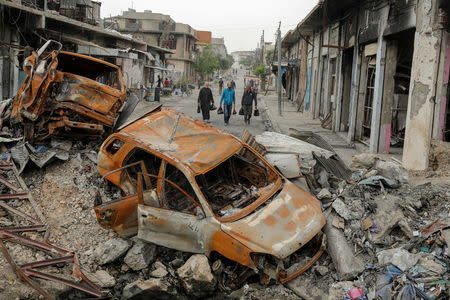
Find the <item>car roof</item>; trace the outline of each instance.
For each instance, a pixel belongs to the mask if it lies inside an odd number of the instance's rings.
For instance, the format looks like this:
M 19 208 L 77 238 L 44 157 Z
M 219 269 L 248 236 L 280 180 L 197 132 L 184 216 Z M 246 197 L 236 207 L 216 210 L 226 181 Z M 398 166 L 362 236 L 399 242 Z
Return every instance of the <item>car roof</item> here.
M 206 172 L 228 158 L 242 148 L 243 143 L 231 135 L 184 114 L 170 109 L 166 109 L 153 113 L 129 125 L 120 131 L 119 134 L 131 139 L 143 148 L 149 148 L 167 157 L 184 165 L 190 169 L 196 174 L 201 174 Z

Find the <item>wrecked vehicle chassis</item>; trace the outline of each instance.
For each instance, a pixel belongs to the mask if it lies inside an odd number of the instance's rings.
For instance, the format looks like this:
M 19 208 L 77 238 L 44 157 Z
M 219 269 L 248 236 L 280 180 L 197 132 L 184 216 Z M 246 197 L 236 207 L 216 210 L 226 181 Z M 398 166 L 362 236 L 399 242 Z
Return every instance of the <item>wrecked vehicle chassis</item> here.
M 307 270 L 321 255 L 325 248 L 324 239 L 319 239 L 318 248 L 310 260 L 302 266 L 297 259 L 300 248 L 322 236 L 321 230 L 325 223 L 319 200 L 284 178 L 259 154 L 239 139 L 174 110 L 162 110 L 129 125 L 106 140 L 99 151 L 98 163 L 99 173 L 112 185 L 120 188 L 123 198 L 104 201 L 98 196 L 94 208 L 100 225 L 114 230 L 123 236 L 136 235 L 142 240 L 178 250 L 194 253 L 203 253 L 209 256 L 216 253 L 251 269 L 262 275 L 262 281 L 267 282 L 271 279 L 285 283 Z
M 62 47 L 60 43 L 50 40 L 25 60 L 23 68 L 27 76 L 14 99 L 12 104 L 11 115 L 11 123 L 23 125 L 25 138 L 27 140 L 35 139 L 40 140 L 52 135 L 100 136 L 106 132 L 110 133 L 125 101 L 126 92 L 121 71 L 118 66 L 92 57 L 75 53 L 60 51 Z M 51 43 L 59 44 L 59 50 L 47 51 Z

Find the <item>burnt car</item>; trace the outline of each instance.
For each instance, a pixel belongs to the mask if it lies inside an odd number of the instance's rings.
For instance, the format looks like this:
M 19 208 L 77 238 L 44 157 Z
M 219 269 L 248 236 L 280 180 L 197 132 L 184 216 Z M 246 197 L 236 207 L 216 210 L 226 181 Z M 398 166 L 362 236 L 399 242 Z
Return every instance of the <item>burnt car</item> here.
M 111 135 L 103 144 L 98 155 L 98 170 L 110 185 L 120 188 L 123 197 L 106 201 L 98 196 L 94 208 L 100 225 L 114 230 L 122 236 L 137 235 L 142 240 L 177 250 L 209 255 L 216 253 L 250 268 L 270 279 L 286 282 L 294 278 L 306 270 L 320 257 L 325 247 L 322 239 L 309 261 L 303 267 L 296 259 L 302 247 L 322 234 L 321 230 L 325 223 L 320 202 L 311 195 L 286 179 L 258 153 L 238 138 L 188 116 L 170 109 L 166 109 L 151 114 L 127 126 L 120 131 Z
M 61 43 L 49 40 L 36 52 L 25 59 L 23 68 L 27 76 L 12 103 L 10 123 L 23 125 L 25 140 L 41 140 L 51 136 L 99 136 L 111 133 L 122 110 L 126 101 L 127 94 L 120 68 L 113 64 L 88 56 L 70 52 L 60 51 Z M 54 50 L 49 50 L 54 43 L 59 46 Z

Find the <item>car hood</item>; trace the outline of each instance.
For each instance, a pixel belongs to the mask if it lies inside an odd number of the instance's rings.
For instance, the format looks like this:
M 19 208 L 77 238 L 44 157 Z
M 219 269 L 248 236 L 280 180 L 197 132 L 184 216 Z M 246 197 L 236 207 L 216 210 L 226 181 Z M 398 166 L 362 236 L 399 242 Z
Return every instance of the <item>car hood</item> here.
M 313 196 L 287 180 L 281 192 L 271 201 L 248 216 L 232 223 L 222 223 L 221 228 L 225 232 L 249 248 L 254 252 L 270 254 L 282 259 L 293 253 L 311 240 L 322 228 L 325 224 L 325 219 L 321 209 L 320 202 Z

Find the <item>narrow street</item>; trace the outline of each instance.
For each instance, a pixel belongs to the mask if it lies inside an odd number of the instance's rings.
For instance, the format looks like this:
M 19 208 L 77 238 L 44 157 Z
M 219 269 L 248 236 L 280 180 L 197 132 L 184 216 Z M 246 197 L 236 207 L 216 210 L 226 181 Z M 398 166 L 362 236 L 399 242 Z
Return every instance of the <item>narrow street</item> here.
M 237 137 L 240 137 L 243 129 L 246 128 L 251 134 L 256 135 L 261 134 L 265 129 L 264 123 L 261 116 L 257 117 L 252 116 L 251 123 L 250 125 L 244 124 L 243 117 L 237 114 L 232 116 L 228 126 L 224 126 L 223 115 L 218 115 L 216 110 L 211 112 L 211 125 L 232 134 Z M 169 97 L 161 97 L 161 102 L 164 108 L 170 108 L 182 112 L 200 120 L 202 120 L 201 113 L 197 113 L 197 100 L 199 91 L 196 86 L 191 96 L 181 96 L 173 95 Z M 236 83 L 236 110 L 238 113 L 241 106 L 241 100 L 244 89 L 244 81 L 243 77 L 246 70 L 239 68 L 239 64 L 235 62 L 234 66 L 238 71 L 237 75 L 233 76 Z M 211 82 L 211 87 L 213 94 L 215 106 L 219 107 L 220 100 L 218 83 Z M 226 87 L 226 80 L 223 85 Z

